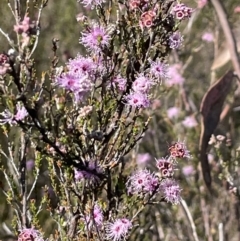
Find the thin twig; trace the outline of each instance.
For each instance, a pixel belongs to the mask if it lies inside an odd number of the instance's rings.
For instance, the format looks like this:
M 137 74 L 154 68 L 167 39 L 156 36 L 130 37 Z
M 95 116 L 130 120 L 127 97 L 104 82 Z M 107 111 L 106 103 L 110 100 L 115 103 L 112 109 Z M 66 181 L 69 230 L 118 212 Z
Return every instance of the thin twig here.
M 27 197 L 27 202 L 29 200 L 32 193 L 35 187 L 39 176 L 40 170 L 38 167 L 37 170 L 34 182 L 32 185 L 31 189 Z
M 15 197 L 13 189 L 10 181 L 6 172 L 5 173 L 5 169 L 3 172 L 6 180 L 11 191 L 13 199 Z
M 39 25 L 42 12 L 42 10 L 44 6 L 44 0 L 43 0 L 39 9 L 38 16 L 36 23 L 37 32 L 36 34 L 36 38 L 32 49 L 30 54 L 29 54 L 28 58 L 32 58 L 31 57 L 35 50 L 38 44 L 38 41 L 40 33 L 40 25 Z
M 21 18 L 20 15 L 20 4 L 19 0 L 14 0 L 14 7 L 15 5 L 14 15 L 17 27 L 19 24 L 19 22 Z M 18 33 L 17 34 L 17 42 L 19 50 L 20 53 L 20 37 Z
M 14 41 L 10 39 L 9 35 L 6 33 L 0 28 L 0 32 L 7 40 L 10 46 L 15 50 L 14 43 Z
M 192 229 L 192 230 L 194 241 L 199 241 L 196 230 L 196 226 L 195 225 L 191 214 L 189 209 L 188 208 L 187 204 L 186 204 L 185 200 L 181 199 L 181 201 L 180 202 L 186 214 Z
M 7 4 L 11 12 L 15 19 L 15 13 L 11 5 L 9 0 L 8 0 L 8 4 Z

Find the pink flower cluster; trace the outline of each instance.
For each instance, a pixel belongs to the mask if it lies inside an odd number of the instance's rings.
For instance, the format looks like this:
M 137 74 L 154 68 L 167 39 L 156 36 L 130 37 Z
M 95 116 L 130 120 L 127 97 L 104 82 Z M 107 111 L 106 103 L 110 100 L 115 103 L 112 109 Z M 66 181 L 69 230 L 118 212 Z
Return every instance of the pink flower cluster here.
M 167 158 L 160 158 L 162 159 L 157 159 L 156 161 L 156 165 L 159 170 L 161 177 L 165 178 L 169 178 L 173 177 L 175 168 L 175 163 L 172 158 L 165 159 Z
M 168 78 L 168 65 L 164 63 L 157 59 L 158 60 L 154 61 L 149 60 L 150 64 L 149 72 L 148 76 L 141 74 L 135 79 L 132 85 L 132 92 L 125 96 L 125 100 L 127 101 L 127 104 L 133 107 L 140 108 L 145 108 L 150 106 L 149 93 L 152 87 L 162 81 L 162 79 L 167 78 Z
M 41 233 L 33 228 L 24 228 L 24 230 L 23 228 L 18 236 L 18 241 L 25 241 L 29 240 L 30 241 L 30 240 L 39 241 L 44 241 L 44 240 L 40 234 Z
M 23 21 L 20 22 L 16 25 L 14 25 L 14 31 L 19 34 L 21 34 L 22 38 L 21 40 L 22 44 L 22 48 L 27 46 L 29 43 L 30 39 L 30 35 L 32 34 L 36 34 L 36 24 L 35 22 L 30 20 L 30 18 L 26 15 L 25 14 Z
M 56 77 L 55 82 L 55 84 L 74 94 L 75 99 L 77 102 L 85 99 L 86 95 L 90 93 L 95 82 L 97 77 L 102 70 L 102 66 L 101 63 L 97 63 L 92 60 L 91 58 L 78 55 L 76 58 L 72 59 L 67 63 L 68 71 Z
M 171 49 L 179 49 L 183 42 L 183 38 L 180 32 L 178 31 L 176 32 L 174 32 L 169 38 L 169 44 Z
M 92 26 L 88 28 L 87 29 L 86 31 L 82 33 L 82 37 L 80 39 L 80 43 L 82 43 L 90 52 L 97 53 L 101 52 L 105 47 L 108 47 L 109 43 L 111 38 L 109 33 L 106 28 L 96 23 L 92 23 Z
M 145 169 L 144 170 L 140 170 L 135 172 L 132 176 L 130 176 L 126 184 L 127 185 L 128 193 L 134 195 L 138 195 L 142 196 L 148 194 L 153 194 L 157 192 L 159 188 L 160 183 L 158 177 L 154 174 L 149 171 L 150 170 Z
M 179 64 L 173 64 L 175 65 L 171 65 L 168 69 L 169 77 L 166 81 L 166 85 L 169 87 L 173 86 L 174 85 L 182 85 L 185 80 L 181 74 L 180 71 L 182 66 Z
M 92 213 L 91 213 L 87 215 L 86 214 L 85 220 L 84 220 L 86 224 L 88 227 L 88 229 L 90 229 L 95 226 L 98 226 L 96 227 L 101 228 L 103 223 L 104 215 L 103 217 L 103 212 L 101 208 L 98 204 L 94 204 L 94 209 L 93 207 Z
M 119 218 L 112 222 L 107 223 L 105 228 L 106 232 L 106 238 L 109 240 L 117 241 L 124 240 L 129 231 L 132 227 L 132 223 L 129 219 L 125 218 Z
M 14 31 L 20 34 L 24 33 L 28 33 L 31 29 L 33 27 L 31 21 L 29 17 L 25 15 L 23 21 L 22 21 L 16 25 L 14 25 Z
M 172 8 L 171 13 L 171 14 L 175 16 L 176 19 L 180 20 L 189 19 L 191 17 L 193 10 L 193 9 L 188 7 L 184 4 L 183 3 L 179 3 L 177 4 Z
M 139 24 L 141 29 L 145 28 L 143 27 L 150 28 L 153 24 L 153 22 L 156 16 L 156 15 L 155 11 L 151 10 L 150 10 L 148 11 L 147 11 L 143 13 L 142 14 L 140 18 L 140 20 Z
M 177 182 L 173 178 L 174 173 L 176 164 L 177 164 L 176 159 L 179 158 L 190 158 L 190 154 L 186 147 L 185 143 L 178 141 L 168 148 L 170 154 L 168 158 L 164 158 L 156 159 L 156 166 L 158 170 L 158 175 L 155 174 L 146 169 L 142 170 L 138 170 L 133 174 L 129 177 L 126 184 L 128 193 L 132 195 L 136 195 L 141 198 L 147 195 L 154 196 L 155 194 L 159 194 L 163 195 L 164 200 L 173 204 L 177 204 L 180 202 L 181 198 L 180 194 L 181 190 Z
M 132 222 L 129 219 L 125 218 L 118 218 L 111 222 L 108 222 L 104 223 L 104 214 L 102 208 L 96 203 L 95 202 L 93 209 L 89 211 L 90 213 L 85 216 L 86 217 L 82 218 L 84 222 L 88 229 L 92 229 L 95 228 L 100 229 L 104 228 L 105 230 L 105 238 L 108 240 L 112 240 L 116 241 L 125 240 L 125 239 L 133 225 L 132 226 Z
M 170 157 L 174 159 L 179 158 L 191 158 L 190 153 L 187 148 L 185 143 L 180 141 L 179 141 L 177 142 L 176 142 L 169 147 Z
M 112 89 L 116 89 L 122 92 L 126 90 L 126 88 L 127 80 L 124 78 L 120 76 L 122 75 L 119 75 L 115 77 L 109 82 L 108 87 L 109 89 L 114 88 Z

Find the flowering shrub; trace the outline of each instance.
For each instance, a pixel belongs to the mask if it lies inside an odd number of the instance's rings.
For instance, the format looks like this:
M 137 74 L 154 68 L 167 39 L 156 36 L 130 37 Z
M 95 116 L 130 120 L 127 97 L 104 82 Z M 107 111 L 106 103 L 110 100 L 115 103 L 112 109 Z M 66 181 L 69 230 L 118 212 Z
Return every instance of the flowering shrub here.
M 178 135 L 167 139 L 173 144 L 166 144 L 162 154 L 158 152 L 145 155 L 146 160 L 143 167 L 136 168 L 132 157 L 143 137 L 148 138 L 152 130 L 152 119 L 158 114 L 153 112 L 162 104 L 155 102 L 158 94 L 177 86 L 181 92 L 185 81 L 183 74 L 183 63 L 168 62 L 171 51 L 179 51 L 183 45 L 184 39 L 179 27 L 183 21 L 188 21 L 196 11 L 185 4 L 175 0 L 167 1 L 114 1 L 90 0 L 76 1 L 76 7 L 80 4 L 89 14 L 76 15 L 79 26 L 79 46 L 84 50 L 68 58 L 62 65 L 59 56 L 59 39 L 52 38 L 52 57 L 47 68 L 40 74 L 34 55 L 37 50 L 40 41 L 42 14 L 48 7 L 48 0 L 33 1 L 34 9 L 27 1 L 26 6 L 16 0 L 7 5 L 16 22 L 12 28 L 17 37 L 10 36 L 1 29 L 1 33 L 7 40 L 11 48 L 0 55 L 0 101 L 2 110 L 0 114 L 0 123 L 6 146 L 1 147 L 1 171 L 4 178 L 2 189 L 4 197 L 11 209 L 12 223 L 6 228 L 10 234 L 19 240 L 132 240 L 149 222 L 141 217 L 148 212 L 148 208 L 154 206 L 170 207 L 179 203 L 188 212 L 183 199 L 184 190 L 181 186 L 178 169 L 179 165 L 193 157 L 188 148 L 188 141 L 176 141 Z M 168 124 L 177 120 L 182 128 L 193 130 L 200 126 L 192 113 L 188 113 L 184 119 L 181 115 L 182 108 L 170 105 L 167 112 Z M 183 169 L 183 172 L 188 181 L 195 172 Z M 160 159 L 151 162 L 152 156 Z

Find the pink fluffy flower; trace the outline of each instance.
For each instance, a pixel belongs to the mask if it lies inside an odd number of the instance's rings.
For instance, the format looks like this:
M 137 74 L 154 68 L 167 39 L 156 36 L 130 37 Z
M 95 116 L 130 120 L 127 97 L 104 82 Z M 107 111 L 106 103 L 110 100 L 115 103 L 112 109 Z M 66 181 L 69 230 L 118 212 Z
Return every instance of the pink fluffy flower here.
M 151 194 L 157 191 L 159 186 L 159 181 L 157 177 L 149 171 L 145 169 L 146 170 L 140 170 L 135 173 L 129 177 L 129 178 L 126 185 L 127 185 L 128 193 L 138 195 Z
M 164 79 L 162 78 L 167 78 L 168 76 L 168 65 L 164 63 L 159 60 L 158 60 L 154 62 L 153 61 L 151 62 L 150 73 L 156 78 L 160 80 Z
M 108 46 L 111 38 L 109 34 L 108 33 L 107 29 L 106 29 L 98 24 L 96 24 L 94 23 L 87 31 L 82 33 L 82 37 L 80 40 L 81 43 L 89 50 L 93 52 L 98 52 L 102 50 L 103 48 Z
M 44 241 L 44 240 L 40 234 L 41 233 L 33 228 L 24 228 L 24 230 L 23 228 L 18 236 L 18 241 L 28 241 L 26 240 L 32 241 L 30 240 L 39 241 Z
M 184 166 L 182 169 L 182 174 L 183 172 L 184 176 L 188 177 L 186 176 L 190 176 L 194 174 L 195 172 L 194 167 L 191 165 L 186 165 L 188 166 Z
M 131 92 L 131 93 L 125 96 L 125 101 L 128 103 L 126 104 L 136 108 L 145 108 L 150 106 L 150 101 L 148 95 L 143 93 L 137 92 Z
M 174 85 L 182 85 L 185 80 L 180 73 L 181 65 L 177 64 L 175 64 L 169 67 L 169 78 L 165 81 L 166 85 L 170 87 Z
M 151 159 L 151 155 L 148 153 L 141 153 L 137 155 L 136 160 L 137 164 L 139 165 L 148 163 Z
M 180 113 L 180 109 L 177 107 L 172 107 L 167 110 L 167 115 L 169 119 L 174 119 L 178 117 Z
M 95 204 L 91 214 L 90 214 L 86 216 L 85 221 L 88 226 L 88 228 L 90 228 L 94 226 L 96 226 L 100 228 L 101 228 L 101 227 L 103 223 L 104 215 L 103 217 L 103 212 L 99 205 L 97 204 Z
M 165 179 L 161 182 L 160 187 L 160 189 L 163 194 L 164 197 L 167 202 L 171 202 L 173 204 L 179 204 L 180 200 L 181 200 L 181 196 L 180 195 L 181 191 L 180 187 L 176 181 L 172 179 Z
M 117 90 L 124 91 L 126 88 L 127 80 L 119 75 L 115 77 L 110 81 L 110 82 L 108 86 L 109 88 L 113 87 L 115 89 L 119 89 Z
M 214 41 L 214 37 L 212 33 L 208 32 L 205 32 L 202 36 L 202 40 L 208 42 L 213 42 Z
M 189 116 L 185 117 L 185 118 L 182 122 L 183 126 L 187 128 L 192 128 L 197 126 L 198 124 L 194 116 Z
M 183 41 L 183 37 L 182 37 L 180 32 L 174 32 L 169 38 L 169 44 L 171 49 L 179 49 L 181 46 Z
M 73 93 L 76 101 L 82 100 L 91 90 L 93 86 L 93 84 L 91 80 L 88 75 L 84 75 L 80 73 L 76 73 L 72 71 L 73 72 L 67 72 L 62 74 L 56 78 L 56 85 L 57 85 Z
M 70 72 L 78 73 L 80 74 L 92 76 L 95 72 L 97 67 L 96 63 L 89 57 L 87 57 L 87 58 L 80 55 L 77 55 L 77 57 L 69 60 L 67 65 Z
M 130 229 L 132 228 L 132 224 L 131 221 L 126 218 L 120 218 L 122 219 L 117 219 L 113 222 L 110 222 L 106 224 L 106 229 L 105 227 L 106 233 L 106 238 L 109 240 L 115 241 L 119 241 L 125 239 L 126 235 L 128 234 Z
M 142 93 L 144 94 L 148 93 L 153 84 L 154 84 L 152 80 L 146 77 L 140 75 L 140 76 L 136 78 L 132 85 L 132 90 L 133 88 L 134 92 Z

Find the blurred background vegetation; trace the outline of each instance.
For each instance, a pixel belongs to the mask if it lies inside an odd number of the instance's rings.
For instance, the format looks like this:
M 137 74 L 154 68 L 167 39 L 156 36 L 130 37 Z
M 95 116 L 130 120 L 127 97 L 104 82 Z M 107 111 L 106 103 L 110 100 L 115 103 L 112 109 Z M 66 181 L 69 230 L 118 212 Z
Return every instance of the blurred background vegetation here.
M 151 156 L 150 161 L 144 165 L 154 167 L 154 157 L 160 158 L 166 156 L 168 147 L 172 141 L 185 140 L 193 156 L 187 163 L 178 163 L 178 169 L 176 177 L 183 189 L 182 196 L 186 201 L 193 218 L 197 231 L 200 240 L 215 241 L 240 241 L 240 209 L 239 200 L 229 192 L 229 186 L 225 180 L 220 178 L 225 169 L 220 162 L 225 161 L 226 163 L 238 161 L 238 150 L 240 146 L 239 111 L 233 111 L 239 104 L 239 96 L 234 96 L 234 86 L 225 103 L 231 103 L 231 110 L 219 125 L 215 134 L 221 134 L 231 139 L 231 147 L 226 145 L 221 148 L 230 154 L 228 160 L 222 160 L 217 149 L 212 148 L 209 152 L 214 157 L 211 164 L 212 170 L 214 192 L 210 195 L 204 187 L 203 183 L 199 178 L 199 167 L 198 148 L 201 130 L 199 109 L 202 99 L 212 82 L 223 74 L 231 67 L 231 62 L 226 59 L 225 64 L 216 70 L 216 79 L 211 70 L 212 63 L 222 60 L 227 55 L 220 55 L 226 50 L 225 39 L 217 15 L 209 2 L 203 9 L 197 9 L 190 20 L 181 25 L 181 31 L 184 36 L 184 46 L 178 51 L 171 54 L 168 60 L 170 64 L 179 63 L 182 67 L 182 74 L 185 79 L 183 88 L 174 87 L 168 88 L 161 86 L 156 94 L 155 103 L 159 103 L 149 112 L 154 113 L 150 128 L 141 142 L 136 153 L 147 153 Z M 75 57 L 78 52 L 82 52 L 84 48 L 79 44 L 80 28 L 75 18 L 78 13 L 94 17 L 94 13 L 84 8 L 74 0 L 49 0 L 48 6 L 43 11 L 41 22 L 41 31 L 38 47 L 34 53 L 34 57 L 38 76 L 40 77 L 42 71 L 48 71 L 53 56 L 52 47 L 52 38 L 60 39 L 58 53 L 60 60 L 60 65 L 71 57 Z M 131 240 L 148 240 L 193 241 L 191 226 L 182 206 L 172 206 L 168 204 L 162 204 L 151 207 L 141 215 L 139 226 L 131 236 Z M 240 42 L 240 13 L 233 10 L 240 4 L 238 0 L 223 1 L 230 24 L 236 35 L 238 42 Z M 14 20 L 5 1 L 0 1 L 1 16 L 0 27 L 14 39 L 15 35 L 13 30 Z M 7 237 L 6 230 L 2 225 L 3 221 L 11 227 L 11 221 L 10 206 L 6 204 L 4 197 L 0 195 L 0 241 L 11 240 Z M 180 107 L 181 111 L 179 119 L 171 120 L 167 117 L 166 110 L 174 106 Z M 198 124 L 193 128 L 187 128 L 181 125 L 181 120 L 190 115 L 194 116 Z M 54 227 L 52 223 L 47 221 L 48 216 L 43 214 L 42 221 L 43 230 L 47 233 L 51 233 Z M 0 52 L 8 52 L 9 46 L 5 38 L 0 34 Z M 204 32 L 211 32 L 215 38 L 215 42 L 208 42 L 201 40 Z M 183 168 L 190 165 L 195 169 L 191 175 L 184 175 Z M 186 4 L 193 8 L 197 8 L 197 1 L 184 0 Z M 44 170 L 42 170 L 42 177 L 39 182 L 39 187 L 44 186 Z M 224 239 L 220 239 L 221 225 L 223 226 Z M 56 197 L 52 195 L 53 202 Z M 37 18 L 33 14 L 32 19 Z M 5 139 L 0 136 L 1 141 Z M 240 167 L 237 168 L 239 174 Z

